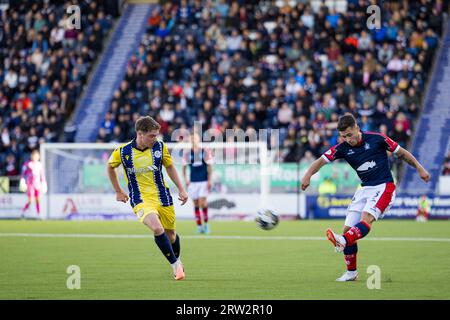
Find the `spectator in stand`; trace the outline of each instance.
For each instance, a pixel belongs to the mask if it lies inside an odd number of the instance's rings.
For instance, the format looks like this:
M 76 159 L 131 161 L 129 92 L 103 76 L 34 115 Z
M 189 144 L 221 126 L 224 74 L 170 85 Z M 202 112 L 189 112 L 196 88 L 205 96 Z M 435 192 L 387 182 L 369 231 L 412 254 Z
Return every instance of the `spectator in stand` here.
M 105 131 L 106 136 L 107 135 L 111 135 L 116 125 L 115 121 L 113 118 L 112 114 L 109 112 L 108 111 L 105 115 L 105 118 L 101 126 Z
M 61 134 L 64 121 L 69 117 L 75 105 L 78 96 L 96 57 L 102 49 L 103 38 L 111 27 L 113 17 L 105 11 L 112 8 L 98 5 L 99 1 L 80 2 L 80 9 L 83 13 L 82 18 L 83 33 L 71 28 L 65 23 L 68 18 L 63 8 L 73 3 L 69 1 L 50 2 L 46 1 L 10 1 L 8 6 L 2 11 L 0 22 L 2 28 L 0 43 L 0 131 L 2 135 L 0 141 L 0 168 L 8 168 L 9 175 L 14 173 L 13 167 L 21 167 L 31 151 L 36 148 L 43 142 L 55 142 Z
M 450 150 L 447 154 L 447 155 L 444 161 L 444 166 L 442 171 L 442 175 L 447 176 L 445 175 L 450 175 Z
M 390 137 L 395 141 L 401 146 L 406 149 L 409 138 L 409 136 L 406 131 L 402 122 L 396 122 L 394 128 L 394 129 Z
M 444 167 L 442 171 L 442 175 L 447 176 L 445 175 L 450 175 L 450 160 L 446 160 L 444 164 Z
M 8 154 L 6 158 L 4 170 L 2 173 L 2 175 L 4 175 L 8 177 L 12 177 L 20 175 L 19 174 L 19 172 L 17 162 L 15 156 L 12 154 Z

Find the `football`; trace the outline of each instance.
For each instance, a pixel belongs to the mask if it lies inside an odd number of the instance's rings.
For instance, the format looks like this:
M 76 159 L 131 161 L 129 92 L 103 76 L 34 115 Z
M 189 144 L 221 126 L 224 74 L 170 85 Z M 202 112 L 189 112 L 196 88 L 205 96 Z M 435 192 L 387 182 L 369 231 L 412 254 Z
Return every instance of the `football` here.
M 266 230 L 270 230 L 274 228 L 278 225 L 279 221 L 279 218 L 277 214 L 273 211 L 269 209 L 259 209 L 257 213 L 255 220 L 258 226 L 262 229 Z

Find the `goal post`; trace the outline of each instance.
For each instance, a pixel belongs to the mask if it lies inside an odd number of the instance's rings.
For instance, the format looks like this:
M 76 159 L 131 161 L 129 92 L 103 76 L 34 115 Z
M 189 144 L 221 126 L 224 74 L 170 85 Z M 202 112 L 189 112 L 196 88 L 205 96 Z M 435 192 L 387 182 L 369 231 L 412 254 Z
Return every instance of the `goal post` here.
M 43 205 L 44 217 L 48 219 L 75 219 L 79 220 L 100 219 L 135 219 L 130 205 L 115 201 L 115 194 L 107 176 L 106 165 L 112 150 L 123 144 L 115 143 L 43 143 L 41 147 L 41 157 L 48 186 L 48 190 L 44 197 Z M 213 163 L 212 190 L 208 198 L 209 213 L 212 219 L 245 219 L 253 216 L 258 208 L 269 206 L 268 199 L 270 192 L 270 179 L 271 169 L 275 163 L 266 142 L 257 141 L 253 142 L 222 142 L 200 143 L 200 146 L 212 154 Z M 190 198 L 185 206 L 180 206 L 177 196 L 178 192 L 167 173 L 163 170 L 164 180 L 169 185 L 174 201 L 177 218 L 184 219 L 193 219 L 193 205 Z M 182 157 L 191 150 L 191 143 L 175 143 L 166 143 L 180 178 L 184 184 L 182 173 Z M 123 176 L 122 165 L 117 172 L 122 189 L 128 192 Z

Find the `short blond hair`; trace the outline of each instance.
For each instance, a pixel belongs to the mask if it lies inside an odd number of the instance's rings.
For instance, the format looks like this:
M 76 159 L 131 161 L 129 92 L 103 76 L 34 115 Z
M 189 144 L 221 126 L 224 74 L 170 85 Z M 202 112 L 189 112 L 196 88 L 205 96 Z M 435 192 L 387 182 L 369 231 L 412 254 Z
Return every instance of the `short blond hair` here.
M 135 130 L 136 132 L 140 131 L 146 133 L 155 130 L 160 130 L 161 127 L 159 123 L 151 117 L 149 116 L 142 116 L 136 121 L 135 126 Z

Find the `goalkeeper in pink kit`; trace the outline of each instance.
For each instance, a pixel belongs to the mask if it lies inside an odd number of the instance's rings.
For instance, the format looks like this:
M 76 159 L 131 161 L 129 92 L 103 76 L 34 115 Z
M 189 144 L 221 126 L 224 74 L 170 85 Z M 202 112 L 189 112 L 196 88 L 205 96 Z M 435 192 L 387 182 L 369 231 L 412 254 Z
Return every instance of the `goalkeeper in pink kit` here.
M 21 174 L 20 187 L 21 191 L 25 192 L 26 190 L 27 196 L 27 202 L 25 206 L 22 211 L 22 218 L 24 217 L 25 213 L 28 210 L 34 198 L 35 199 L 37 214 L 40 215 L 40 205 L 39 198 L 42 193 L 47 193 L 47 184 L 43 172 L 43 167 L 40 161 L 40 155 L 38 150 L 33 150 L 31 153 L 31 159 L 23 164 Z

